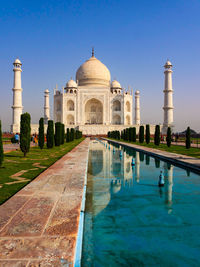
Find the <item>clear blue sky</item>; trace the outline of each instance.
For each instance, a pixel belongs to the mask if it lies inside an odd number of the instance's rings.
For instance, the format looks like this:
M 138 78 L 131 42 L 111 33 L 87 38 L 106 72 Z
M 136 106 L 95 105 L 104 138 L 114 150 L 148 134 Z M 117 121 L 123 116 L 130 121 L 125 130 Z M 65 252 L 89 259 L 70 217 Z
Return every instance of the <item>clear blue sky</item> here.
M 75 78 L 76 69 L 91 55 L 91 47 L 95 46 L 95 55 L 109 68 L 112 78 L 118 79 L 124 88 L 129 86 L 141 91 L 141 118 L 143 123 L 163 123 L 163 92 L 164 82 L 163 65 L 168 57 L 174 66 L 173 80 L 174 96 L 174 113 L 176 130 L 184 130 L 188 125 L 200 132 L 200 74 L 200 0 L 162 0 L 158 1 L 140 0 L 87 0 L 83 1 L 61 0 L 37 0 L 33 1 L 21 0 L 2 0 L 0 8 L 0 51 L 1 55 L 0 76 L 0 117 L 2 121 L 4 130 L 9 130 L 12 116 L 11 108 L 13 79 L 12 64 L 15 58 L 19 57 L 23 64 L 22 81 L 24 111 L 30 112 L 33 123 L 37 123 L 39 119 L 43 114 L 43 92 L 48 87 L 51 93 L 51 113 L 52 115 L 53 89 L 57 83 L 60 89 L 71 76 Z

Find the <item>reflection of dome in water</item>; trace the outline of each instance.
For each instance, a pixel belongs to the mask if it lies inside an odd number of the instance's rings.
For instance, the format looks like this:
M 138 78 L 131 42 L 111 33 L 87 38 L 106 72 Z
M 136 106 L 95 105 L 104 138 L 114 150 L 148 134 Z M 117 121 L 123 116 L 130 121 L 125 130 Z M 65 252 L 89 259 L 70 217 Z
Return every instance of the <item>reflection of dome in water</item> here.
M 96 215 L 98 214 L 107 207 L 109 203 L 111 198 L 109 190 L 111 189 L 109 188 L 108 184 L 105 185 L 105 190 L 108 190 L 104 192 L 99 192 L 99 194 L 96 193 L 94 196 L 93 201 L 93 208 L 94 208 L 93 212 L 94 216 L 98 216 Z

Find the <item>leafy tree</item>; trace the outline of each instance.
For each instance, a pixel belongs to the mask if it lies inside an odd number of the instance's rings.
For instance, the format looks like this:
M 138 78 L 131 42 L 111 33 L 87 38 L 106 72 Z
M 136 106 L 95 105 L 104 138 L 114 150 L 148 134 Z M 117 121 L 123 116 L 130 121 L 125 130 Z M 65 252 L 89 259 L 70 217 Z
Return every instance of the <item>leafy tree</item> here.
M 189 149 L 191 146 L 191 138 L 190 140 L 191 136 L 191 132 L 190 127 L 187 127 L 186 134 L 186 139 L 185 144 L 187 149 Z
M 110 137 L 111 132 L 109 130 L 107 135 L 109 139 L 111 136 Z
M 39 138 L 38 143 L 40 148 L 43 149 L 44 145 L 44 119 L 42 118 L 40 118 L 39 123 Z
M 142 143 L 144 142 L 144 126 L 140 126 L 139 131 L 139 142 Z
M 154 140 L 154 144 L 158 146 L 159 146 L 160 142 L 160 126 L 158 125 L 156 125 L 155 129 Z
M 55 125 L 55 146 L 60 146 L 61 142 L 61 127 L 62 127 L 60 122 L 56 122 Z
M 150 142 L 150 126 L 148 125 L 146 125 L 146 133 L 145 137 L 146 141 L 146 144 L 149 144 Z
M 136 132 L 136 127 L 133 127 L 133 137 L 132 141 L 135 142 L 136 142 L 136 137 L 137 139 Z
M 30 139 L 31 129 L 30 124 L 31 118 L 29 113 L 25 113 L 21 115 L 20 130 L 20 148 L 23 153 L 24 153 L 24 158 L 29 151 L 30 147 Z
M 0 122 L 0 168 L 2 165 L 4 157 L 3 148 L 2 136 L 1 123 L 1 119 Z
M 53 120 L 49 120 L 48 122 L 47 135 L 47 148 L 53 148 L 54 144 L 54 125 Z
M 70 142 L 70 132 L 69 128 L 67 128 L 66 141 L 66 142 Z
M 168 127 L 167 132 L 166 143 L 167 141 L 167 146 L 170 147 L 171 145 L 172 138 L 171 133 L 171 129 L 172 128 Z

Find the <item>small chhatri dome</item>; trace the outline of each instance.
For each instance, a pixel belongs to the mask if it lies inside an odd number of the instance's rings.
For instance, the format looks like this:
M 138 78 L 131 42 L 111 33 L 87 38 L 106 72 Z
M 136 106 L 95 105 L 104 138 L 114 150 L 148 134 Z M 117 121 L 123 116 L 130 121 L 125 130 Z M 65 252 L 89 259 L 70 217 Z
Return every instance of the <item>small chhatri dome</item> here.
M 111 84 L 111 88 L 116 89 L 121 89 L 121 86 L 119 82 L 115 80 L 113 80 Z
M 96 87 L 110 87 L 110 78 L 111 80 L 110 72 L 106 66 L 94 56 L 94 50 L 92 50 L 92 57 L 81 65 L 77 71 L 76 74 L 76 80 L 78 80 L 78 82 L 79 86 Z
M 69 88 L 77 88 L 77 83 L 73 80 L 71 79 L 67 82 L 66 87 Z
M 22 65 L 21 61 L 17 58 L 14 62 L 14 64 L 18 64 Z
M 47 89 L 43 92 L 48 93 L 49 93 L 49 90 Z
M 135 93 L 135 95 L 139 95 L 140 93 L 140 91 L 138 89 Z
M 165 68 L 169 68 L 172 67 L 172 64 L 168 59 L 164 66 Z

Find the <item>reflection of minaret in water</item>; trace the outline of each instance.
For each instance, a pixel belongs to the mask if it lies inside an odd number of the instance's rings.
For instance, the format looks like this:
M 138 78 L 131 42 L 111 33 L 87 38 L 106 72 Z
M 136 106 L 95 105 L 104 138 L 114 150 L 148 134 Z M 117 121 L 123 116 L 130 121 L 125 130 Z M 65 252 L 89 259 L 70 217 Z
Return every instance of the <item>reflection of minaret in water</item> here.
M 138 151 L 136 152 L 135 165 L 135 177 L 137 182 L 139 183 L 140 175 L 140 156 Z
M 166 204 L 172 204 L 172 195 L 173 179 L 173 166 L 168 164 L 169 163 L 164 163 L 164 169 L 165 185 L 165 198 Z

